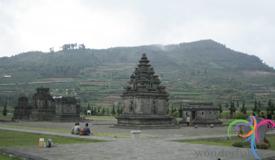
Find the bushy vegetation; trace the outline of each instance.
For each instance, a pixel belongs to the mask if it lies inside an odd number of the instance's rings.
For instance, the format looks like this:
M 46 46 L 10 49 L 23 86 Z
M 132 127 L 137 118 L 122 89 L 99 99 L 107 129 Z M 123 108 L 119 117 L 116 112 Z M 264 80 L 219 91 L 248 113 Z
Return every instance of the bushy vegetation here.
M 273 118 L 275 109 L 274 105 L 273 100 L 270 99 L 266 101 L 256 100 L 255 100 L 253 105 L 250 105 L 248 108 L 244 100 L 241 104 L 240 101 L 236 101 L 238 100 L 226 102 L 223 104 L 219 104 L 218 106 L 222 109 L 221 116 L 220 118 L 227 119 L 246 119 L 249 115 L 254 114 L 254 115 L 266 118 L 271 119 Z
M 7 103 L 5 103 L 3 109 L 2 114 L 4 115 L 2 116 L 7 116 L 7 111 L 8 113 L 7 107 Z

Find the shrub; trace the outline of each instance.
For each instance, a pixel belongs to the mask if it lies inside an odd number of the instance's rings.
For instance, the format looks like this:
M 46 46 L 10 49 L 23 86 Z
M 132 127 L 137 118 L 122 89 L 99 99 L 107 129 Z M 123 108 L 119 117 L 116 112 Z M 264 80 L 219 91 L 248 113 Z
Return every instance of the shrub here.
M 3 116 L 7 116 L 7 111 L 8 113 L 7 107 L 7 103 L 5 103 L 4 107 L 2 112 Z
M 237 147 L 243 148 L 245 146 L 244 142 L 234 142 L 232 145 L 232 146 Z
M 256 147 L 259 149 L 269 149 L 270 147 L 270 145 L 266 143 L 259 143 L 261 144 L 256 144 Z
M 179 117 L 179 112 L 177 111 L 175 111 L 171 113 L 170 116 L 175 117 Z
M 236 119 L 246 119 L 247 117 L 247 115 L 241 112 L 238 112 L 235 116 Z

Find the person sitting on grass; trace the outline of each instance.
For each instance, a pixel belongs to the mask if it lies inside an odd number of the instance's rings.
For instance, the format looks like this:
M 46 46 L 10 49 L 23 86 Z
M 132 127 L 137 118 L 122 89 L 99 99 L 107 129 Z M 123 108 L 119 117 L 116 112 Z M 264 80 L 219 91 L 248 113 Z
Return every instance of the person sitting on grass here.
M 74 134 L 79 135 L 80 133 L 80 129 L 79 122 L 75 123 L 75 125 L 72 129 L 71 133 Z
M 84 128 L 81 128 L 80 133 L 80 135 L 91 135 L 92 134 L 90 128 L 87 126 L 90 124 L 86 123 Z

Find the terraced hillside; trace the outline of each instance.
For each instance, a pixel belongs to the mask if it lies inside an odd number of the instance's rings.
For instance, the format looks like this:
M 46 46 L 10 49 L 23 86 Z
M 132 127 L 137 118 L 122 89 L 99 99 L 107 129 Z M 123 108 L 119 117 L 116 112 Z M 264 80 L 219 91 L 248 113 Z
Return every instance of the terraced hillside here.
M 105 49 L 76 49 L 47 53 L 35 51 L 20 54 L 10 57 L 6 57 L 0 58 L 0 91 L 1 103 L 8 99 L 11 106 L 16 104 L 16 97 L 23 94 L 30 96 L 35 90 L 35 88 L 40 86 L 49 87 L 54 95 L 76 95 L 80 97 L 83 107 L 88 103 L 100 106 L 110 106 L 119 101 L 119 96 L 123 90 L 142 53 L 146 53 L 157 74 L 160 75 L 162 83 L 166 86 L 170 94 L 170 104 L 178 105 L 183 102 L 190 101 L 213 101 L 219 103 L 227 102 L 232 99 L 245 100 L 248 104 L 253 103 L 254 99 L 261 99 L 264 101 L 275 96 L 275 73 L 274 69 L 263 63 L 258 57 L 249 55 L 229 49 L 226 46 L 212 40 L 202 40 L 197 42 L 174 44 L 176 45 L 154 45 L 131 47 L 120 47 Z

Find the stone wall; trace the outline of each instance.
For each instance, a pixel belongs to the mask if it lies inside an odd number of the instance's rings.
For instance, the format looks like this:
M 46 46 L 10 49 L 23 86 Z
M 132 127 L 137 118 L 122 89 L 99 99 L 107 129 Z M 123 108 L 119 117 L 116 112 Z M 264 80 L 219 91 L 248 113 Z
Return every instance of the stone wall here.
M 33 104 L 31 105 L 28 104 L 28 98 L 26 97 L 20 97 L 18 100 L 18 105 L 15 109 L 14 115 L 13 119 L 23 120 L 44 121 L 79 121 L 80 119 L 80 105 L 78 100 L 74 97 L 65 97 L 55 98 L 55 99 L 51 96 L 48 88 L 38 88 L 36 93 L 33 96 Z
M 55 117 L 57 120 L 64 121 L 75 121 L 80 119 L 80 107 L 79 102 L 75 99 L 77 98 L 71 97 L 60 97 L 55 99 Z
M 189 103 L 191 104 L 186 104 L 184 108 L 183 106 L 182 117 L 182 121 L 180 122 L 184 124 L 186 123 L 187 115 L 188 117 L 189 115 L 191 124 L 221 124 L 221 122 L 219 119 L 219 109 L 212 104 L 214 103 Z
M 29 106 L 28 98 L 24 96 L 22 96 L 18 98 L 18 105 L 15 107 L 14 112 L 13 119 L 21 119 L 28 120 L 30 116 L 31 112 L 31 108 L 32 109 L 30 105 Z
M 126 114 L 158 114 L 163 115 L 167 114 L 168 107 L 168 101 L 165 99 L 158 99 L 147 97 L 149 98 L 135 97 L 130 97 L 128 98 L 124 98 L 123 101 L 123 113 Z

